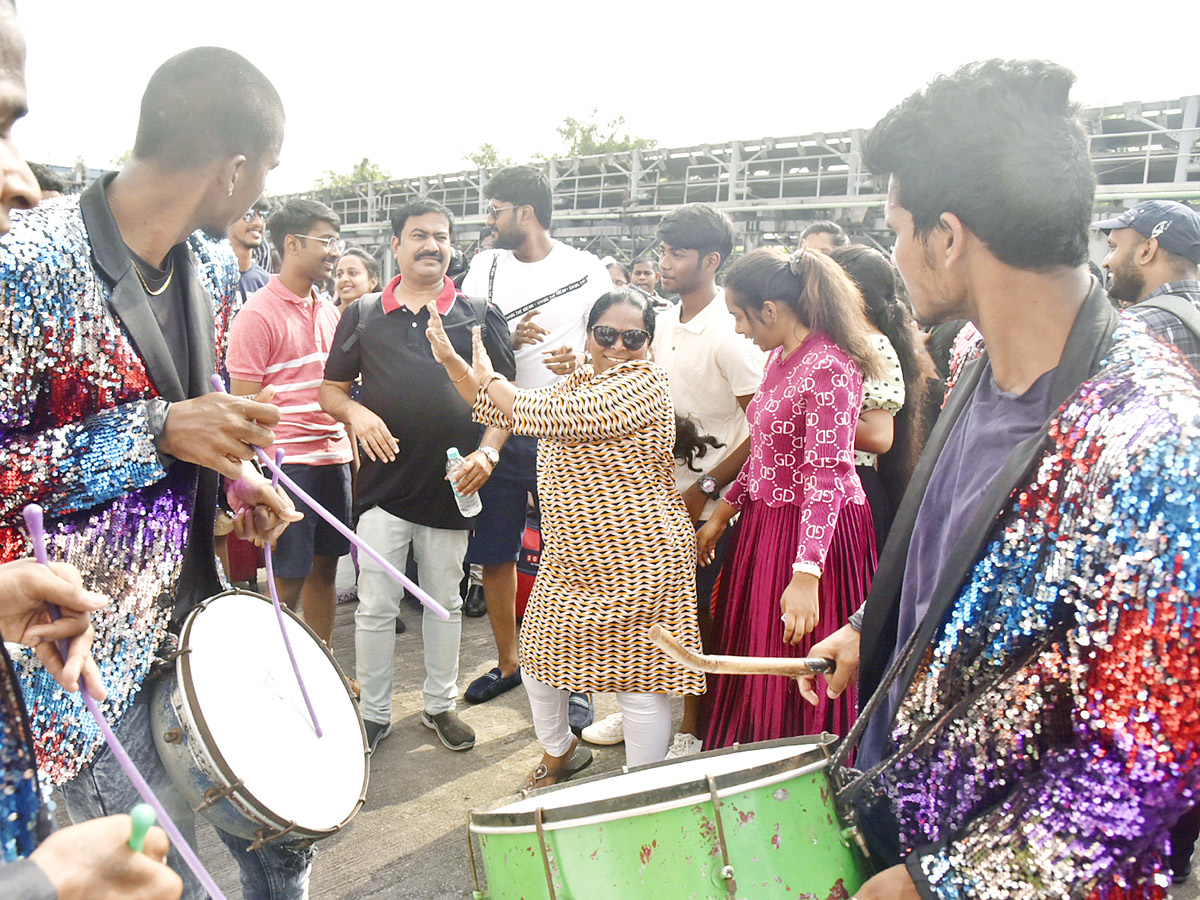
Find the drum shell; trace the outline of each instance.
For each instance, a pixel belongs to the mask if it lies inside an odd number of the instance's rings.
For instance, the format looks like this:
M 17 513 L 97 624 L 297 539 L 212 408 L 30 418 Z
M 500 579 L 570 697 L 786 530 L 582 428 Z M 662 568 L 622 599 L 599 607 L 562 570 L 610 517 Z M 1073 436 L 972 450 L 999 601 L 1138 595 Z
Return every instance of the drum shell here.
M 308 843 L 335 834 L 353 818 L 365 801 L 369 771 L 365 731 L 357 703 L 353 701 L 343 673 L 326 647 L 322 652 L 346 693 L 345 707 L 352 711 L 363 750 L 363 781 L 357 802 L 342 821 L 325 828 L 293 822 L 279 815 L 236 778 L 229 763 L 222 756 L 190 692 L 192 682 L 187 679 L 190 626 L 194 617 L 215 601 L 242 596 L 271 610 L 271 600 L 260 595 L 235 589 L 209 598 L 192 612 L 182 626 L 181 651 L 174 657 L 174 664 L 152 685 L 149 706 L 152 732 L 157 752 L 171 781 L 196 812 L 202 814 L 214 827 L 252 842 Z M 295 614 L 285 609 L 283 615 L 306 631 L 313 642 L 320 643 L 309 627 Z
M 199 811 L 214 827 L 251 841 L 261 837 L 258 830 L 264 827 L 269 834 L 283 831 L 289 824 L 265 816 L 255 807 L 245 801 L 238 792 L 228 792 L 229 782 L 210 755 L 205 753 L 195 723 L 187 713 L 176 676 L 172 673 L 155 684 L 151 696 L 150 707 L 154 740 L 161 760 L 172 782 L 193 808 Z M 315 839 L 334 832 L 310 833 L 293 829 L 297 839 Z M 224 797 L 209 805 L 204 794 L 227 792 Z M 182 735 L 178 742 L 168 742 L 165 737 L 173 733 Z
M 719 831 L 723 831 L 738 896 L 759 898 L 808 896 L 848 898 L 862 884 L 867 870 L 862 854 L 836 818 L 824 755 L 814 755 L 790 771 L 774 764 L 716 778 L 722 829 L 718 829 L 711 796 L 704 781 L 647 791 L 599 803 L 544 811 L 544 840 L 559 900 L 662 900 L 667 884 L 672 897 L 728 899 Z M 549 900 L 545 865 L 532 813 L 506 813 L 472 814 L 471 831 L 478 836 L 490 900 Z M 687 758 L 691 760 L 787 743 L 773 741 Z M 630 771 L 670 767 L 680 761 L 670 761 Z M 584 782 L 573 782 L 552 790 L 572 788 Z M 614 776 L 608 775 L 586 780 L 595 783 Z

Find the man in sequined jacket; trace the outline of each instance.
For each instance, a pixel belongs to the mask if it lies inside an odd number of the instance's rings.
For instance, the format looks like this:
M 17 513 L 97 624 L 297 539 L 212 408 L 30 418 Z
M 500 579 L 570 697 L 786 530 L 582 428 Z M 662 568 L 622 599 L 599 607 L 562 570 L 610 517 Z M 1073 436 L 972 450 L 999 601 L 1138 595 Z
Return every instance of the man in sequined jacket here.
M 856 892 L 859 900 L 902 897 L 1161 897 L 1169 880 L 1162 867 L 1167 831 L 1195 799 L 1200 721 L 1196 639 L 1200 563 L 1196 477 L 1200 467 L 1200 389 L 1180 356 L 1132 320 L 1122 320 L 1085 267 L 1094 184 L 1085 138 L 1068 98 L 1072 73 L 1051 63 L 992 60 L 939 78 L 884 117 L 867 141 L 865 159 L 876 177 L 890 177 L 887 218 L 896 235 L 894 256 L 922 323 L 967 317 L 980 329 L 987 347 L 959 376 L 895 519 L 862 617 L 811 649 L 840 663 L 827 689 L 838 694 L 862 660 L 861 695 L 869 700 L 851 738 L 865 731 L 854 770 L 840 770 L 841 800 L 853 804 L 881 871 Z
M 20 216 L 0 242 L 0 562 L 29 554 L 19 515 L 28 502 L 44 506 L 51 557 L 72 563 L 82 573 L 84 586 L 113 598 L 110 606 L 95 614 L 94 654 L 109 693 L 104 709 L 127 749 L 186 835 L 193 813 L 166 777 L 150 737 L 144 682 L 172 627 L 197 603 L 220 589 L 211 542 L 219 474 L 230 480 L 227 492 L 248 537 L 270 541 L 299 514 L 248 463 L 250 444 L 270 445 L 278 410 L 268 403 L 208 393 L 238 271 L 232 252 L 205 234 L 221 234 L 261 194 L 267 171 L 277 164 L 283 129 L 283 108 L 271 83 L 243 57 L 220 48 L 197 48 L 175 56 L 156 71 L 146 90 L 132 159 L 120 173 L 103 177 L 79 196 L 51 201 Z M 62 691 L 31 653 L 15 658 L 43 776 L 62 788 L 74 821 L 129 809 L 137 798 L 76 695 Z M 264 868 L 281 873 L 279 897 L 303 897 L 311 853 L 277 848 L 249 855 L 243 842 L 222 834 L 242 867 L 244 896 L 266 896 Z M 204 894 L 188 873 L 184 896 Z M 183 871 L 173 850 L 170 864 Z

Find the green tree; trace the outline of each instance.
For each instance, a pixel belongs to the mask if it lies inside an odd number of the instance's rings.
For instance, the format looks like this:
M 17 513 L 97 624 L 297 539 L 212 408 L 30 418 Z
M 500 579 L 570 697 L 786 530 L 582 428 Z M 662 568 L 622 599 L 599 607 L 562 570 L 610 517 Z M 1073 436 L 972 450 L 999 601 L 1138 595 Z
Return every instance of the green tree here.
M 500 155 L 496 147 L 488 141 L 472 152 L 464 154 L 463 159 L 473 164 L 478 168 L 491 168 L 511 165 L 513 161 L 510 157 Z
M 628 132 L 618 133 L 626 120 L 620 115 L 606 123 L 599 122 L 597 109 L 593 109 L 589 117 L 583 120 L 568 116 L 556 130 L 565 145 L 560 158 L 601 154 L 657 147 L 657 140 L 631 136 Z
M 317 189 L 330 189 L 344 187 L 360 183 L 384 181 L 389 180 L 391 176 L 388 171 L 364 157 L 361 161 L 354 166 L 350 172 L 338 173 L 327 169 L 318 180 L 316 185 Z
M 112 168 L 115 170 L 123 168 L 130 160 L 132 158 L 133 152 L 132 148 L 126 150 L 118 156 L 113 158 L 111 162 Z

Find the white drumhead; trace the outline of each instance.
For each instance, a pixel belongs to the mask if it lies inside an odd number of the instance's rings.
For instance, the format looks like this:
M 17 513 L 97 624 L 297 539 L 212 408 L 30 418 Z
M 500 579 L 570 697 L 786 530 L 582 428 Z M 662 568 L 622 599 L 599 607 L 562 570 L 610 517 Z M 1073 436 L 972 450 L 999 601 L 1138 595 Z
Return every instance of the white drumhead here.
M 250 793 L 273 815 L 312 830 L 334 829 L 352 813 L 364 789 L 367 767 L 357 712 L 342 679 L 315 639 L 290 616 L 283 615 L 288 635 L 324 736 L 317 737 L 290 663 L 272 604 L 252 595 L 233 594 L 214 597 L 191 621 L 187 636 L 188 662 L 198 712 L 225 762 Z
M 719 776 L 752 769 L 782 760 L 819 753 L 818 746 L 810 742 L 757 748 L 713 755 L 699 755 L 680 759 L 669 764 L 629 772 L 574 785 L 568 784 L 556 790 L 535 795 L 492 811 L 497 814 L 531 812 L 540 807 L 546 809 L 576 806 L 705 780 L 708 775 Z

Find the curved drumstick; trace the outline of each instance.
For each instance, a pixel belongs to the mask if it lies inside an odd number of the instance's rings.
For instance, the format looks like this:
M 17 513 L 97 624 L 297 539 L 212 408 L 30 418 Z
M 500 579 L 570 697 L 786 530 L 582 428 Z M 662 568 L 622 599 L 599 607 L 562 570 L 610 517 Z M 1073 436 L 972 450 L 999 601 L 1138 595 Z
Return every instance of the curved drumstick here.
M 675 661 L 688 668 L 698 671 L 715 674 L 765 675 L 798 676 L 817 674 L 831 674 L 835 669 L 835 660 L 822 658 L 771 658 L 709 655 L 695 652 L 683 646 L 671 632 L 657 623 L 650 627 L 648 634 L 651 641 Z
M 288 636 L 281 604 L 278 596 L 273 567 L 273 551 L 269 544 L 264 547 L 264 559 L 269 589 L 270 598 L 273 604 L 285 647 L 295 675 L 298 685 L 318 738 L 323 737 L 323 733 L 302 677 Z M 276 454 L 277 469 L 272 480 L 272 485 L 277 486 L 284 459 L 284 451 L 281 447 Z
M 173 846 L 207 892 L 211 900 L 227 900 L 179 830 L 138 769 L 114 732 L 81 678 L 79 684 L 82 700 L 98 726 L 115 758 L 140 795 L 155 811 L 159 824 L 167 834 Z M 45 537 L 42 507 L 37 504 L 29 504 L 24 508 L 23 515 L 32 543 L 35 558 L 39 564 L 49 565 Z M 57 642 L 61 658 L 66 661 L 68 643 L 65 639 Z M 47 610 L 52 620 L 60 618 L 60 612 L 54 604 L 47 604 Z
M 298 497 L 341 534 L 380 565 L 390 576 L 404 586 L 427 608 L 441 618 L 448 620 L 451 615 L 444 607 L 398 570 L 373 548 L 360 538 L 334 515 L 317 502 L 285 473 L 270 459 L 262 448 L 254 447 L 255 452 L 262 464 L 272 471 Z M 211 381 L 212 386 L 216 391 L 225 392 L 225 388 L 220 376 L 213 375 Z

